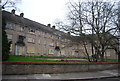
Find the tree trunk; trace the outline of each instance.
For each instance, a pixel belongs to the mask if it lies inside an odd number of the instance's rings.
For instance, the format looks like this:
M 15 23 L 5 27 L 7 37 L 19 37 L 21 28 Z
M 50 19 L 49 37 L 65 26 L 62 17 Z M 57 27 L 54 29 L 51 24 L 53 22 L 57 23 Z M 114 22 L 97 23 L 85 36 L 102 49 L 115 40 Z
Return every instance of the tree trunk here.
M 102 46 L 101 55 L 101 60 L 103 63 L 104 59 L 104 46 Z
M 87 57 L 89 62 L 91 62 L 87 49 L 85 43 L 84 44 L 85 51 L 87 55 Z

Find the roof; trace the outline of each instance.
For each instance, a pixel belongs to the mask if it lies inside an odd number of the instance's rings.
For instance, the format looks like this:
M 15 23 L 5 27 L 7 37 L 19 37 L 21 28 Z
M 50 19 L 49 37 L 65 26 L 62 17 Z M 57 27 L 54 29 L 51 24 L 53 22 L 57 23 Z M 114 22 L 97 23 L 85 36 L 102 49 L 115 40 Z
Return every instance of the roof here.
M 58 30 L 47 26 L 32 20 L 22 17 L 21 17 L 18 15 L 14 14 L 14 15 L 11 13 L 7 11 L 2 10 L 4 11 L 2 11 L 2 16 L 6 21 L 17 24 L 27 27 L 28 27 L 38 30 L 48 33 L 58 36 L 62 38 L 70 39 L 72 37 L 70 35 Z
M 32 28 L 38 30 L 48 33 L 52 34 L 53 35 L 58 36 L 64 39 L 68 39 L 72 41 L 71 43 L 77 43 L 75 44 L 85 41 L 90 42 L 88 41 L 93 40 L 93 38 L 96 39 L 96 35 L 92 35 L 95 37 L 91 38 L 91 34 L 78 36 L 73 36 L 58 30 L 47 26 L 32 20 L 22 17 L 19 16 L 14 14 L 14 15 L 11 13 L 6 11 L 2 11 L 2 16 L 6 21 L 11 22 L 16 24 L 20 24 L 20 25 Z

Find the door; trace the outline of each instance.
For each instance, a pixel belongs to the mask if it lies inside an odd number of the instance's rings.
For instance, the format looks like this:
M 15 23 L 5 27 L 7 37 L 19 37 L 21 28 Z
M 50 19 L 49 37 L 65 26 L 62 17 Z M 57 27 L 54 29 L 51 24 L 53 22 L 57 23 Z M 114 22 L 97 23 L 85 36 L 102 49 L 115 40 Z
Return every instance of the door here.
M 16 45 L 15 55 L 19 55 L 19 46 Z
M 23 55 L 24 53 L 24 48 L 25 47 L 16 45 L 16 51 L 15 55 Z
M 23 53 L 23 47 L 19 47 L 19 55 L 22 55 Z

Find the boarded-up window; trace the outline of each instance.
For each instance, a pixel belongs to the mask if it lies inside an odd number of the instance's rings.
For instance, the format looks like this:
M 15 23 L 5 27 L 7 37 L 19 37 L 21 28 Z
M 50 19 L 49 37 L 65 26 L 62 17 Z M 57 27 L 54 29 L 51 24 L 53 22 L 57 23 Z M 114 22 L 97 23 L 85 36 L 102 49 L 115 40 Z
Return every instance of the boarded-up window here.
M 65 55 L 65 51 L 63 50 L 61 50 L 61 55 Z
M 54 54 L 54 49 L 49 49 L 49 54 Z
M 33 46 L 28 46 L 27 49 L 27 53 L 35 53 L 35 47 Z
M 38 48 L 38 52 L 40 53 L 41 52 L 41 48 Z

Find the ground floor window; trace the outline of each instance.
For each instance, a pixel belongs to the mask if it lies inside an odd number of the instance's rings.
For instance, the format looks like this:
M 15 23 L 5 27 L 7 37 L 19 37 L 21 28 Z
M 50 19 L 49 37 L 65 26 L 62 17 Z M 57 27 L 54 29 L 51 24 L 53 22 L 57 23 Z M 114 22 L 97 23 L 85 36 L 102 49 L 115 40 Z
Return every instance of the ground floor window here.
M 49 49 L 49 54 L 54 54 L 54 49 Z
M 27 49 L 27 53 L 35 53 L 35 47 L 33 46 L 28 46 Z

